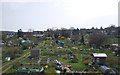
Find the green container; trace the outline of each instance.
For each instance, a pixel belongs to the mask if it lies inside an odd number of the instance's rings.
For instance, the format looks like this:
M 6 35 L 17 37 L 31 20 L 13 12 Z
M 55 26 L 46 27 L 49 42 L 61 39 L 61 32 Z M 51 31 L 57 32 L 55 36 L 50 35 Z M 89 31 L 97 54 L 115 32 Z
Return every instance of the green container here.
M 16 72 L 23 73 L 29 73 L 31 71 L 28 69 L 17 69 Z
M 30 72 L 39 72 L 39 69 L 30 69 Z

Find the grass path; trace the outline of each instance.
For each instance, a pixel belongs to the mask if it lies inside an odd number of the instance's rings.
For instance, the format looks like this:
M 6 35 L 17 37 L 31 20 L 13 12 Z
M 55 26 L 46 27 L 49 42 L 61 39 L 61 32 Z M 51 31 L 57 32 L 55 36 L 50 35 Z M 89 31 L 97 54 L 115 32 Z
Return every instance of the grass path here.
M 0 69 L 2 69 L 3 72 L 2 73 L 6 72 L 8 70 L 13 66 L 11 65 L 15 63 L 14 62 L 22 60 L 29 56 L 30 52 L 28 51 L 27 53 L 18 58 L 17 58 L 10 62 L 2 66 Z
M 13 61 L 17 59 L 16 57 L 16 59 L 3 63 L 1 67 L 0 66 L 0 70 L 3 66 L 8 64 Z M 21 57 L 25 55 L 27 52 L 28 54 L 28 50 L 25 50 L 21 56 Z

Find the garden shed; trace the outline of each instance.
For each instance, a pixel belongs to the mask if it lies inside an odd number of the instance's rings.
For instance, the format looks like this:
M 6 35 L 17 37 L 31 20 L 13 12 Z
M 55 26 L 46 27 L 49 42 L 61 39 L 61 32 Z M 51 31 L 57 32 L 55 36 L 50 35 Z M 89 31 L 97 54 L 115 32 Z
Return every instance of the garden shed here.
M 92 53 L 92 62 L 99 64 L 105 64 L 107 56 L 105 53 Z
M 36 57 L 40 55 L 40 50 L 38 49 L 31 49 L 31 55 L 32 57 Z

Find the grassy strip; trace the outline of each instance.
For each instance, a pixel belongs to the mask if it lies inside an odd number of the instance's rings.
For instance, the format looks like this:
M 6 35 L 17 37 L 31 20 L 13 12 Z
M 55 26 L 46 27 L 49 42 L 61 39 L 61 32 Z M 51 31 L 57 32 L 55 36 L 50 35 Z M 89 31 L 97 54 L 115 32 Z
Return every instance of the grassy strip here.
M 25 57 L 28 57 L 30 53 L 29 51 L 28 53 L 27 53 L 24 55 L 12 61 L 8 64 L 7 64 L 2 67 L 3 73 L 7 71 L 8 70 L 8 66 L 9 67 L 13 64 L 15 63 L 13 62 L 19 61 Z M 7 69 L 7 70 L 6 71 L 6 69 Z

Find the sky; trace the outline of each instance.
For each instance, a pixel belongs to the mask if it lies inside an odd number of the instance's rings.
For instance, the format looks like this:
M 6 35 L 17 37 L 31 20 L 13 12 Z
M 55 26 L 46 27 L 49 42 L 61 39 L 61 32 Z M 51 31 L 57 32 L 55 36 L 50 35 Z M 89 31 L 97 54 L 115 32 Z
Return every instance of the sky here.
M 0 30 L 7 31 L 17 31 L 18 29 L 22 29 L 23 31 L 27 31 L 30 29 L 38 30 L 42 31 L 47 29 L 50 28 L 67 28 L 69 29 L 70 27 L 79 28 L 90 28 L 95 27 L 99 28 L 102 26 L 103 28 L 112 25 L 112 24 L 118 26 L 118 3 L 120 0 L 1 0 L 0 5 L 0 16 L 3 16 L 1 17 L 0 18 L 1 23 L 0 21 L 1 28 Z

